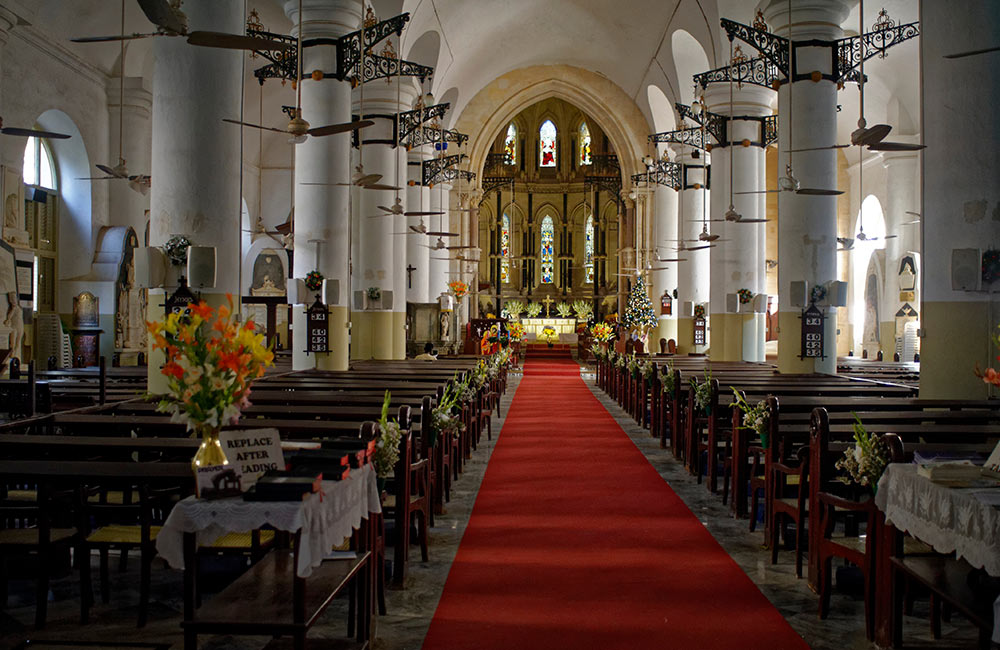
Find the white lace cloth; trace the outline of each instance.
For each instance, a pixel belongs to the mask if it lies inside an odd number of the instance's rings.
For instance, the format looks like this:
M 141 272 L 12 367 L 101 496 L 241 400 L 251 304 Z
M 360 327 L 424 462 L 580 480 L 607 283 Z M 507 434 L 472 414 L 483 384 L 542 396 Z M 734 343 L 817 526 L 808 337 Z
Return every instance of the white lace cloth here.
M 940 553 L 954 553 L 975 567 L 984 569 L 990 576 L 1000 576 L 1000 509 L 986 504 L 975 496 L 976 489 L 951 488 L 933 482 L 917 473 L 917 466 L 913 464 L 890 464 L 880 480 L 875 501 L 889 523 L 930 545 Z M 994 604 L 994 620 L 993 641 L 1000 643 L 1000 597 Z
M 375 473 L 371 465 L 359 469 L 352 470 L 348 479 L 341 481 L 323 481 L 321 493 L 308 495 L 303 501 L 275 502 L 252 502 L 237 498 L 202 500 L 190 497 L 176 504 L 157 536 L 156 545 L 158 553 L 174 568 L 184 569 L 183 542 L 184 533 L 195 532 L 199 544 L 210 544 L 227 533 L 253 530 L 268 525 L 278 530 L 290 532 L 302 531 L 296 572 L 299 577 L 307 577 L 334 545 L 342 543 L 369 513 L 381 513 L 381 508 Z

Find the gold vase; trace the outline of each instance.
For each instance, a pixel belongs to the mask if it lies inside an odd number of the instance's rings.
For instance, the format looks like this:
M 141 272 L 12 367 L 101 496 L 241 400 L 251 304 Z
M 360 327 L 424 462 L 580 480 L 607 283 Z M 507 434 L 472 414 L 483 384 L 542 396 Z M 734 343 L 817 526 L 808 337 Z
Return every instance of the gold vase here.
M 199 468 L 228 465 L 228 461 L 219 439 L 219 428 L 208 426 L 197 426 L 196 433 L 201 433 L 202 441 L 195 455 L 192 460 L 192 468 L 196 475 Z

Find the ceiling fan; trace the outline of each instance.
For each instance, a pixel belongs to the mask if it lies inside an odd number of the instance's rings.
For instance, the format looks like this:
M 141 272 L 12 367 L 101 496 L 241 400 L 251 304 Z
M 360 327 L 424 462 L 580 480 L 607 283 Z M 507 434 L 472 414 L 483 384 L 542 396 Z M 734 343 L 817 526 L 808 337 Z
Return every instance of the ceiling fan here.
M 400 198 L 397 196 L 392 207 L 376 206 L 388 214 L 399 216 L 428 216 L 445 214 L 443 211 L 406 211 L 403 206 Z
M 438 236 L 437 240 L 434 245 L 429 246 L 425 245 L 432 250 L 448 250 L 471 249 L 476 247 L 470 245 L 448 246 L 444 241 L 442 236 Z
M 123 121 L 124 99 L 124 82 L 125 58 L 126 54 L 125 41 L 120 40 L 120 58 L 119 121 L 119 150 L 118 163 L 113 166 L 94 164 L 97 169 L 104 172 L 105 176 L 80 178 L 78 180 L 127 180 L 131 189 L 145 196 L 148 192 L 151 184 L 151 179 L 149 175 L 142 174 L 138 175 L 130 175 L 127 170 L 126 161 L 123 156 L 124 128 Z M 125 16 L 125 0 L 121 1 L 121 29 L 124 36 Z
M 820 188 L 802 188 L 799 181 L 794 175 L 792 167 L 792 155 L 796 150 L 791 148 L 787 151 L 789 155 L 785 170 L 785 175 L 777 179 L 778 190 L 767 190 L 740 192 L 735 194 L 754 194 L 788 192 L 793 192 L 798 195 L 821 196 L 836 196 L 844 193 L 840 190 Z M 794 142 L 793 133 L 793 122 L 792 115 L 793 111 L 794 85 L 789 74 L 788 83 L 789 114 L 788 118 L 789 146 Z M 793 61 L 791 30 L 791 0 L 789 0 L 788 15 L 788 61 Z
M 409 232 L 397 232 L 392 234 L 397 235 L 412 235 L 417 234 L 422 235 L 426 235 L 434 237 L 454 237 L 459 235 L 459 233 L 446 232 L 442 231 L 431 231 L 421 218 L 418 225 L 412 225 L 408 226 Z
M 912 211 L 906 211 L 904 212 L 917 218 L 910 221 L 904 222 L 900 225 L 911 225 L 918 224 L 922 223 L 922 216 L 920 213 Z
M 3 121 L 0 117 L 0 134 L 13 136 L 46 138 L 51 139 L 67 139 L 71 137 L 70 135 L 54 132 L 41 130 L 16 127 L 3 127 Z
M 157 31 L 153 33 L 141 33 L 125 34 L 123 29 L 121 35 L 73 38 L 72 42 L 87 43 L 131 40 L 159 36 L 185 36 L 189 44 L 208 47 L 243 50 L 263 50 L 272 51 L 289 49 L 290 45 L 286 42 L 259 37 L 210 31 L 188 31 L 187 18 L 180 8 L 183 0 L 136 0 L 150 22 L 157 26 Z
M 258 129 L 281 133 L 286 133 L 292 136 L 288 141 L 296 145 L 305 142 L 308 136 L 319 137 L 356 131 L 374 124 L 372 120 L 360 120 L 317 127 L 311 127 L 308 121 L 303 120 L 301 106 L 302 56 L 297 56 L 297 81 L 294 85 L 296 90 L 296 102 L 293 116 L 284 129 L 259 125 L 237 120 L 222 118 L 225 122 Z M 299 23 L 297 31 L 297 51 L 301 53 L 302 45 L 302 2 L 299 0 Z M 380 176 L 371 182 L 377 181 Z M 141 4 L 145 0 L 139 0 Z
M 837 240 L 842 246 L 842 248 L 838 248 L 837 251 L 848 251 L 852 250 L 854 246 L 855 240 L 854 238 L 838 237 Z

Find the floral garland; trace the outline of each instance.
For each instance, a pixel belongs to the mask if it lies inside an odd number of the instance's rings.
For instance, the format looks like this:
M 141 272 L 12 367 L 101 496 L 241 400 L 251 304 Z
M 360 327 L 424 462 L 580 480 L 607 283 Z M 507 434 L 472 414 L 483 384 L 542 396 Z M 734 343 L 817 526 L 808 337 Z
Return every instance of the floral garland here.
M 399 445 L 402 439 L 402 431 L 397 420 L 388 421 L 388 416 L 390 401 L 390 393 L 387 389 L 385 393 L 380 417 L 377 423 L 379 432 L 377 439 L 373 462 L 377 476 L 382 479 L 392 476 L 395 466 L 399 459 Z
M 323 285 L 324 275 L 317 270 L 313 270 L 306 275 L 305 282 L 305 286 L 311 291 L 320 291 Z
M 190 432 L 218 427 L 237 421 L 243 408 L 249 406 L 250 385 L 253 379 L 264 374 L 265 368 L 273 363 L 273 353 L 265 344 L 263 335 L 255 333 L 255 323 L 249 319 L 242 327 L 235 319 L 232 296 L 227 294 L 229 305 L 212 309 L 205 301 L 190 306 L 190 316 L 172 312 L 163 321 L 147 322 L 147 328 L 153 338 L 153 349 L 163 350 L 167 359 L 160 372 L 168 378 L 168 390 L 157 406 L 157 411 L 172 413 L 171 421 L 184 423 Z
M 845 472 L 846 476 L 837 477 L 840 481 L 848 485 L 855 484 L 864 487 L 870 487 L 874 494 L 877 490 L 879 480 L 890 461 L 890 452 L 888 448 L 878 435 L 867 431 L 855 413 L 854 436 L 855 444 L 847 448 L 844 452 L 844 457 L 836 461 L 836 468 Z
M 745 305 L 750 303 L 753 299 L 754 294 L 750 289 L 742 288 L 737 291 L 738 298 L 741 305 Z
M 712 379 L 710 371 L 706 370 L 703 383 L 693 382 L 695 394 L 694 396 L 695 406 L 699 409 L 710 415 L 709 411 L 711 404 L 711 381 Z
M 457 300 L 461 300 L 469 291 L 468 285 L 464 282 L 460 281 L 453 281 L 447 285 Z
M 988 249 L 983 251 L 982 255 L 981 266 L 982 281 L 986 283 L 992 283 L 1000 278 L 1000 250 L 994 249 Z
M 769 426 L 770 412 L 766 401 L 762 400 L 753 406 L 748 403 L 743 395 L 733 387 L 729 387 L 733 390 L 734 396 L 734 405 L 742 411 L 743 415 L 743 425 L 741 428 L 753 430 L 761 439 L 762 448 L 767 449 L 769 444 Z
M 822 301 L 826 298 L 827 294 L 827 288 L 823 285 L 818 285 L 813 286 L 810 291 L 810 302 L 814 304 Z
M 175 235 L 166 241 L 163 247 L 164 252 L 173 266 L 180 266 L 185 264 L 187 260 L 187 250 L 191 245 L 190 239 L 182 235 Z
M 706 310 L 704 304 L 696 304 L 693 310 L 694 318 L 699 319 L 704 319 L 706 314 Z

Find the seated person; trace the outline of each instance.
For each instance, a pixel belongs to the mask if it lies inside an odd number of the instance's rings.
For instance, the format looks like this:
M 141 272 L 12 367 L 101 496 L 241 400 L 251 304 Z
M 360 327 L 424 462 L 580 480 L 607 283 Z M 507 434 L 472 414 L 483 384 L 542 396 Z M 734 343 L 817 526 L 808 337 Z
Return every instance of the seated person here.
M 426 342 L 424 348 L 424 352 L 421 354 L 416 356 L 414 360 L 437 360 L 438 353 L 431 342 Z

